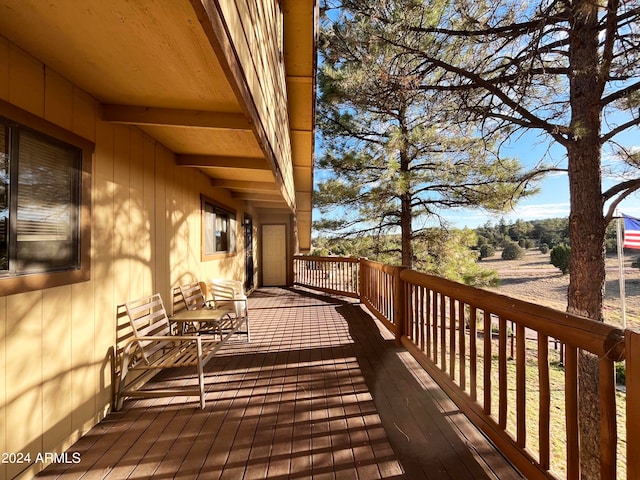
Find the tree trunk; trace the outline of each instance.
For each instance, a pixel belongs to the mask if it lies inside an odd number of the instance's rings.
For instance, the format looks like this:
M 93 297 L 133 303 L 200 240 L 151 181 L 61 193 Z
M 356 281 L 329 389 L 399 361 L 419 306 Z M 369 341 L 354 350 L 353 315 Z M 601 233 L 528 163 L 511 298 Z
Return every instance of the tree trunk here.
M 413 235 L 412 220 L 413 216 L 412 207 L 411 182 L 409 181 L 410 169 L 410 158 L 408 152 L 408 143 L 406 140 L 409 136 L 409 130 L 406 123 L 406 107 L 400 107 L 398 117 L 401 134 L 404 140 L 401 145 L 399 153 L 400 161 L 400 171 L 402 190 L 400 194 L 401 208 L 401 216 L 400 220 L 401 228 L 402 265 L 408 268 L 412 268 L 413 264 L 413 256 L 412 233 Z
M 410 193 L 406 192 L 401 195 L 401 234 L 402 256 L 402 265 L 412 269 L 413 257 L 413 251 L 411 238 L 412 236 L 412 224 L 411 197 Z
M 572 27 L 570 37 L 570 98 L 572 115 L 570 128 L 571 134 L 568 147 L 568 167 L 571 209 L 569 220 L 571 251 L 568 297 L 568 311 L 599 321 L 603 320 L 602 316 L 605 273 L 604 239 L 606 226 L 603 214 L 603 203 L 601 179 L 601 145 L 600 141 L 601 119 L 600 99 L 602 90 L 599 74 L 597 2 L 590 0 L 573 0 Z M 598 383 L 598 361 L 591 355 L 581 351 L 579 363 L 579 396 L 580 466 L 582 479 L 600 479 L 599 459 L 600 421 Z

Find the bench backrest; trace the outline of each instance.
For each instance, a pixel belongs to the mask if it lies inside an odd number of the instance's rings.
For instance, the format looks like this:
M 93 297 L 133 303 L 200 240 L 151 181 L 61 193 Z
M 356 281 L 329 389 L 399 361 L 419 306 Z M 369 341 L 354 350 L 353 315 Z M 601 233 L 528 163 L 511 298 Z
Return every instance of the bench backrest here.
M 189 284 L 180 286 L 179 288 L 185 305 L 188 310 L 194 310 L 203 308 L 205 305 L 205 299 L 200 283 L 194 282 Z
M 156 294 L 126 303 L 125 306 L 134 335 L 138 338 L 138 343 L 144 361 L 148 363 L 151 356 L 165 347 L 168 342 L 146 342 L 143 340 L 145 336 L 171 336 L 171 331 L 169 321 L 160 294 Z

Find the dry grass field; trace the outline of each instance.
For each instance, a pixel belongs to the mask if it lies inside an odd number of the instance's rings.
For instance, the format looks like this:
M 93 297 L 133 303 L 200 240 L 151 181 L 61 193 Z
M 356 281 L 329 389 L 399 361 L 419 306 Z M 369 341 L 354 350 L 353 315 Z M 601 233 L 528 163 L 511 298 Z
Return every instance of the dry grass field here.
M 500 287 L 490 289 L 499 293 L 564 311 L 566 309 L 569 275 L 562 275 L 560 271 L 550 263 L 549 254 L 543 254 L 536 250 L 528 250 L 524 258 L 517 260 L 502 260 L 498 251 L 495 256 L 482 260 L 481 265 L 497 271 L 501 281 Z M 640 327 L 640 269 L 631 267 L 632 261 L 640 255 L 640 250 L 636 253 L 627 253 L 624 263 L 624 267 L 627 326 Z M 622 326 L 618 260 L 615 255 L 607 258 L 606 271 L 605 302 L 605 321 L 614 325 Z

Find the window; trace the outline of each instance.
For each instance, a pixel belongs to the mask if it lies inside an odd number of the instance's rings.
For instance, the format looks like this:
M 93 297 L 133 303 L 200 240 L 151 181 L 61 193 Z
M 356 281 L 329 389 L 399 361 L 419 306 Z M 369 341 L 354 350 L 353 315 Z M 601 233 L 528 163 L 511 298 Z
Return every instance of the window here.
M 219 206 L 208 200 L 203 198 L 202 202 L 203 220 L 203 252 L 205 257 L 222 253 L 234 253 L 236 248 L 235 244 L 236 230 L 237 225 L 236 220 L 236 213 L 232 211 Z
M 9 275 L 75 269 L 80 267 L 79 232 L 79 216 L 81 149 L 58 141 L 1 118 L 2 130 L 0 138 L 0 274 Z
M 46 288 L 90 279 L 90 173 L 93 144 L 68 131 L 4 102 L 0 101 L 0 295 Z

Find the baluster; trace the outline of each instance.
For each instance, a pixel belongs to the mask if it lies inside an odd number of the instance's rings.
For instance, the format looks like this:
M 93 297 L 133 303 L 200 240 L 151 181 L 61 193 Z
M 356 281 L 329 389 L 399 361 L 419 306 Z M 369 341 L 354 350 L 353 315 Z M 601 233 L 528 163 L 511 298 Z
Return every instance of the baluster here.
M 567 480 L 578 480 L 580 476 L 579 443 L 578 410 L 578 352 L 576 347 L 565 345 L 565 403 L 567 460 Z
M 432 318 L 431 312 L 432 312 L 431 308 L 433 292 L 429 289 L 425 290 L 426 295 L 425 318 L 423 335 L 425 335 L 426 354 L 431 359 L 431 326 Z
M 424 331 L 423 333 L 424 325 L 424 303 L 425 287 L 416 287 L 416 303 L 414 307 L 416 311 L 416 326 L 417 330 L 416 335 L 416 343 L 420 346 L 420 350 L 424 352 Z
M 616 403 L 615 392 L 616 388 L 615 379 L 615 370 L 613 361 L 606 358 L 599 358 L 599 381 L 601 424 L 600 459 L 601 478 L 616 478 L 616 456 L 617 436 L 616 413 Z M 636 461 L 635 457 L 632 461 Z
M 477 401 L 477 308 L 473 306 L 470 306 L 470 320 L 469 318 L 470 336 L 469 347 L 470 351 L 469 355 L 470 357 L 469 361 L 470 375 L 470 395 L 473 402 Z
M 438 352 L 438 294 L 436 291 L 432 291 L 432 320 L 431 318 L 432 326 L 432 344 L 433 342 L 432 351 L 432 358 L 433 362 L 437 364 Z
M 447 325 L 446 314 L 446 304 L 447 306 L 446 298 L 444 294 L 440 294 L 440 344 L 441 370 L 445 373 L 447 369 L 446 360 L 446 329 Z
M 544 470 L 550 470 L 550 401 L 551 397 L 550 386 L 549 357 L 549 348 L 548 350 L 549 336 L 542 334 L 538 334 L 538 366 L 539 388 L 539 457 L 539 462 Z
M 449 367 L 450 377 L 454 382 L 456 377 L 455 373 L 456 365 L 456 327 L 457 323 L 456 320 L 455 299 L 450 296 L 449 303 L 449 342 L 450 346 L 449 359 Z
M 516 440 L 519 447 L 523 449 L 526 447 L 526 348 L 525 327 L 518 323 L 516 326 L 516 401 L 517 429 Z
M 484 346 L 483 355 L 483 372 L 484 396 L 483 400 L 484 412 L 487 415 L 491 415 L 491 389 L 492 383 L 491 379 L 492 347 L 492 335 L 491 328 L 492 324 L 490 311 L 484 310 L 484 329 L 483 342 Z
M 462 390 L 466 390 L 466 350 L 465 317 L 465 304 L 459 300 L 458 305 L 459 310 L 458 315 L 459 351 L 459 377 L 460 381 L 459 384 Z
M 499 393 L 498 408 L 498 422 L 501 429 L 505 430 L 507 421 L 507 407 L 508 403 L 507 394 L 507 342 L 506 319 L 500 316 L 499 319 L 499 332 L 498 361 L 498 389 Z

